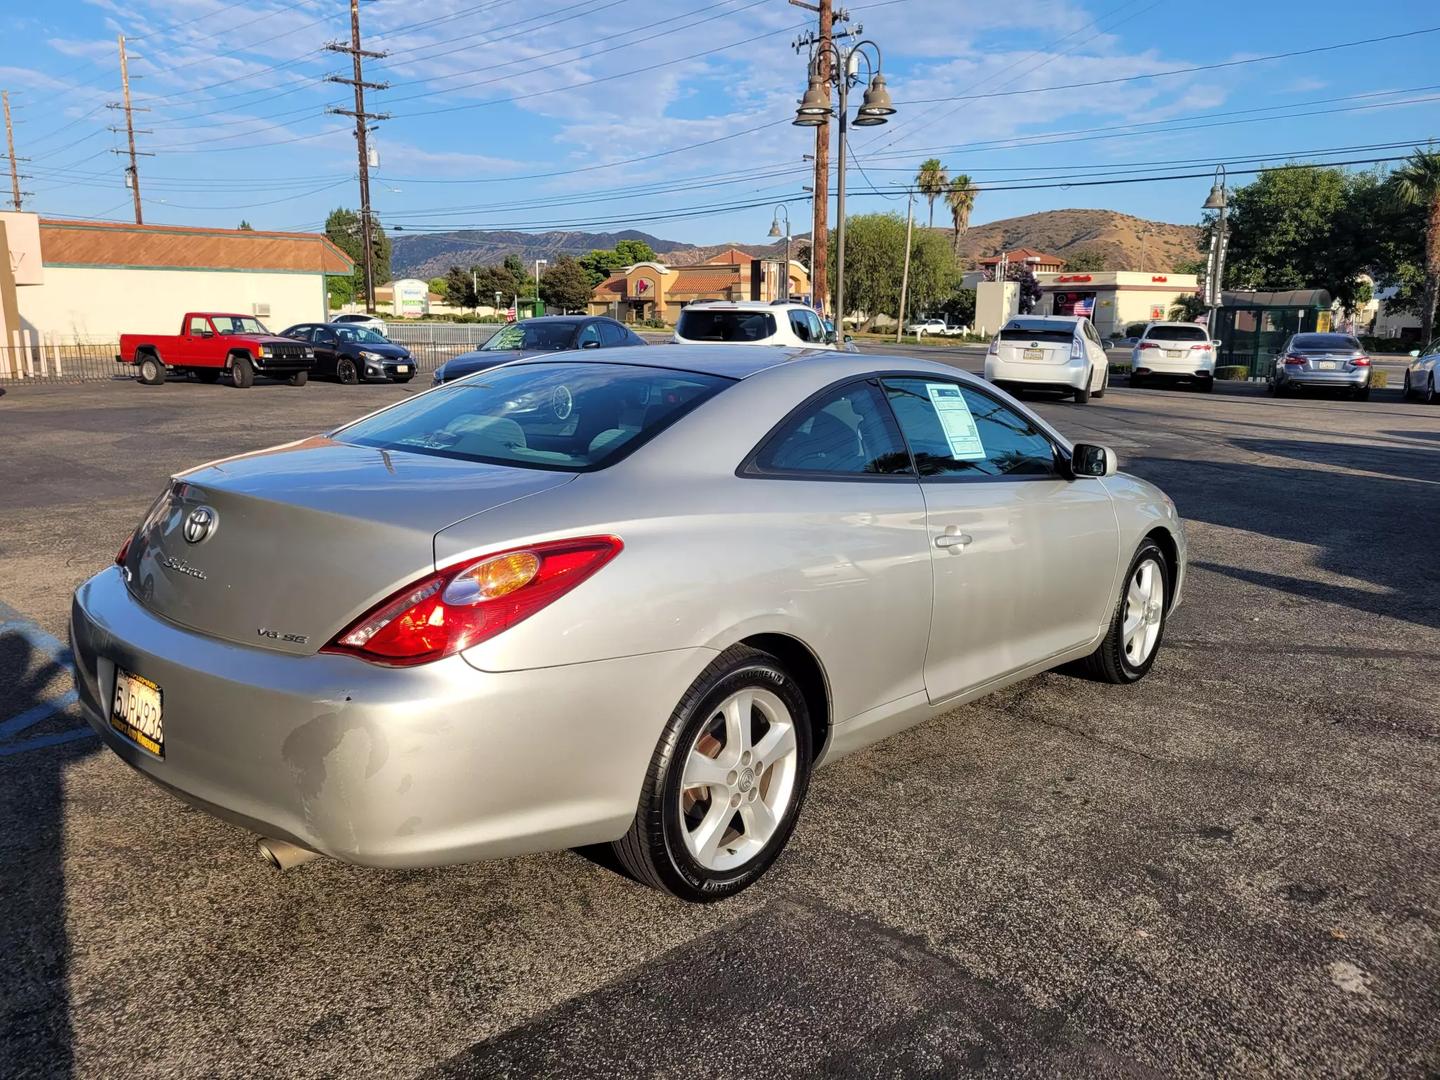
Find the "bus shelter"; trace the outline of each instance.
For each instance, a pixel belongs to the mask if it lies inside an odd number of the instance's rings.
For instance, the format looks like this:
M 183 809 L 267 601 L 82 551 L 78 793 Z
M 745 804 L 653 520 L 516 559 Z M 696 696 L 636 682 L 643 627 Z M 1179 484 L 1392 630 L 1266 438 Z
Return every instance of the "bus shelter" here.
M 1332 298 L 1325 289 L 1281 291 L 1227 291 L 1222 294 L 1222 307 L 1217 310 L 1216 337 L 1222 342 L 1216 364 L 1247 367 L 1250 379 L 1268 377 L 1275 358 L 1290 335 L 1299 332 L 1329 332 L 1332 328 Z

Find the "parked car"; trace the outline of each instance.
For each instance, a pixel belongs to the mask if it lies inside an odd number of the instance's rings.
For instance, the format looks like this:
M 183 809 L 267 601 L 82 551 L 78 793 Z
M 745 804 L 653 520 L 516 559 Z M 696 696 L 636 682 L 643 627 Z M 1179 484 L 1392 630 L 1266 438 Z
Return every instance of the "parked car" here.
M 1283 395 L 1309 389 L 1325 389 L 1346 392 L 1358 400 L 1367 400 L 1370 392 L 1371 361 L 1358 340 L 1350 334 L 1309 332 L 1290 335 L 1273 362 L 1266 388 L 1272 393 Z
M 284 336 L 305 342 L 312 348 L 316 360 L 311 373 L 335 378 L 343 384 L 354 384 L 367 381 L 410 382 L 416 371 L 415 361 L 408 349 L 389 341 L 381 334 L 358 324 L 312 324 L 295 325 L 284 331 Z
M 334 316 L 330 319 L 331 324 L 339 326 L 359 326 L 373 331 L 388 337 L 388 328 L 386 322 L 376 315 L 363 313 L 347 313 Z
M 774 346 L 778 345 L 812 349 L 837 349 L 834 329 L 827 330 L 819 315 L 805 304 L 789 302 L 735 301 L 697 301 L 682 308 L 672 340 L 676 343 L 717 343 Z
M 1417 396 L 1427 403 L 1431 404 L 1440 403 L 1440 362 L 1440 336 L 1438 336 L 1424 348 L 1410 351 L 1411 362 L 1404 376 L 1404 396 L 1407 400 Z
M 971 332 L 968 325 L 956 324 L 947 322 L 939 333 L 944 336 L 951 337 L 962 336 Z
M 848 334 L 843 335 L 843 339 L 836 338 L 836 328 L 833 320 L 826 317 L 821 317 L 821 322 L 827 341 L 834 340 L 836 344 L 836 349 L 853 353 L 859 352 L 858 346 L 856 345 L 852 336 Z
M 478 350 L 464 353 L 440 365 L 434 373 L 433 382 L 438 385 L 526 356 L 573 350 L 605 349 L 624 346 L 644 346 L 648 343 L 616 320 L 607 317 L 577 316 L 543 316 L 505 325 Z
M 946 331 L 946 323 L 943 319 L 933 318 L 923 318 L 911 322 L 903 328 L 905 333 L 920 336 L 927 334 L 936 335 L 944 335 Z
M 171 479 L 115 560 L 76 591 L 70 617 L 78 694 L 90 724 L 112 751 L 171 793 L 266 837 L 266 850 L 283 866 L 320 854 L 373 867 L 421 867 L 601 843 L 634 879 L 694 902 L 729 897 L 762 876 L 789 840 L 815 768 L 980 695 L 1075 660 L 1102 682 L 1132 684 L 1149 673 L 1184 584 L 1187 543 L 1173 503 L 1152 484 L 1118 472 L 1112 449 L 1070 441 L 1011 397 L 948 365 L 898 357 L 710 345 L 529 357 L 437 393 L 416 396 L 320 436 L 202 466 Z
M 227 313 L 189 312 L 183 316 L 179 334 L 121 334 L 116 362 L 136 365 L 138 381 L 148 386 L 164 383 L 168 374 L 194 374 L 201 382 L 214 383 L 227 373 L 236 387 L 249 388 L 257 376 L 282 379 L 294 386 L 304 385 L 315 357 L 305 344 L 271 333 L 253 316 Z
M 1213 391 L 1216 352 L 1222 342 L 1211 339 L 1205 327 L 1192 322 L 1156 322 L 1148 325 L 1132 347 L 1130 386 L 1139 387 L 1151 382 L 1180 380 L 1193 383 L 1202 391 Z
M 990 344 L 984 367 L 985 379 L 1007 388 L 1060 391 L 1071 395 L 1078 404 L 1086 404 L 1092 396 L 1103 397 L 1108 385 L 1108 360 L 1097 333 L 1088 319 L 1063 316 L 1017 316 L 1007 322 Z

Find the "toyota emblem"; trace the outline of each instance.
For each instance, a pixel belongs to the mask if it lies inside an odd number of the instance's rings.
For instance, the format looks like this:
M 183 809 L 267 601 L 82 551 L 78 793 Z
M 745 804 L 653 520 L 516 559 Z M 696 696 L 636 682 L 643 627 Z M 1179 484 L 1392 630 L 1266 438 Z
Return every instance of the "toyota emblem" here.
M 208 507 L 202 506 L 193 510 L 186 518 L 183 525 L 183 537 L 189 544 L 199 544 L 210 536 L 216 528 L 217 516 L 213 510 Z

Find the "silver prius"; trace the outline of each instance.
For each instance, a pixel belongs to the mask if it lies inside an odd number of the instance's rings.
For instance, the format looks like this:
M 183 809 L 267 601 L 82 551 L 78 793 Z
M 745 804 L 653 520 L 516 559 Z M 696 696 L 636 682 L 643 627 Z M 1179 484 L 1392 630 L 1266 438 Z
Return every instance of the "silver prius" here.
M 1017 680 L 1071 662 L 1095 679 L 1127 685 L 1149 672 L 1184 580 L 1186 541 L 1173 503 L 1151 484 L 1117 472 L 1112 450 L 1070 442 L 1003 392 L 951 367 L 905 358 L 708 344 L 523 359 L 412 397 L 324 435 L 208 464 L 173 478 L 110 566 L 75 593 L 71 632 L 80 695 L 93 726 L 117 755 L 178 797 L 257 833 L 281 865 L 318 854 L 377 867 L 417 867 L 604 843 L 633 878 L 691 901 L 723 898 L 753 882 L 779 855 L 794 827 L 815 767 Z

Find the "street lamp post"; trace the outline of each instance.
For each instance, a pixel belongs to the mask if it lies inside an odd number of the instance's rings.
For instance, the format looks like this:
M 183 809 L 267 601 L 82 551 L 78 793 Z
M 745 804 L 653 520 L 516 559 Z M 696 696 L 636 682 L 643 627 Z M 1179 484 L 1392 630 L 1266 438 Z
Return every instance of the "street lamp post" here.
M 860 83 L 860 63 L 863 58 L 870 79 L 862 103 L 853 122 L 857 126 L 883 125 L 896 112 L 885 84 L 880 48 L 873 41 L 861 40 L 846 50 L 831 39 L 820 41 L 809 38 L 797 43 L 797 47 L 810 47 L 809 86 L 796 111 L 795 125 L 813 127 L 823 124 L 832 113 L 822 83 L 822 57 L 831 59 L 829 81 L 838 90 L 838 104 L 836 269 L 834 316 L 838 334 L 844 334 L 844 273 L 846 228 L 845 211 L 848 115 L 848 91 Z
M 1226 214 L 1228 203 L 1226 184 L 1226 172 L 1223 165 L 1218 165 L 1211 191 L 1202 208 L 1219 212 L 1212 235 L 1207 261 L 1205 299 L 1208 310 L 1207 328 L 1212 341 L 1216 336 L 1217 312 L 1223 301 L 1222 282 L 1227 243 L 1226 228 Z
M 536 302 L 537 309 L 540 302 L 540 288 L 541 266 L 548 266 L 548 260 L 543 258 L 535 259 Z
M 791 227 L 787 208 L 784 203 L 776 205 L 772 219 L 772 225 L 768 235 L 772 238 L 777 238 L 783 235 L 785 240 L 784 259 L 782 270 L 782 279 L 780 283 L 781 299 L 790 300 L 789 277 L 789 268 L 791 245 Z M 782 235 L 780 224 L 782 215 L 784 219 L 784 230 Z

